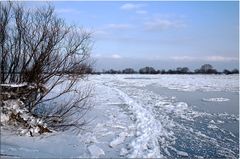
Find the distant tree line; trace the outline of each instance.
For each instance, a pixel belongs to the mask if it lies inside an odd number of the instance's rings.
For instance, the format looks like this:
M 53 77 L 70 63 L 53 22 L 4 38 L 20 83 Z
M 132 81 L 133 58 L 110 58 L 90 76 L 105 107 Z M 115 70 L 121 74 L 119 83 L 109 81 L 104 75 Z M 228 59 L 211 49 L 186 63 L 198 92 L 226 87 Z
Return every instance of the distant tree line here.
M 232 74 L 239 74 L 239 70 L 237 69 L 229 70 L 225 69 L 221 72 L 217 71 L 212 65 L 208 64 L 205 64 L 200 67 L 200 68 L 193 71 L 192 71 L 187 67 L 178 67 L 175 69 L 163 70 L 165 69 L 159 70 L 157 70 L 152 67 L 145 67 L 141 68 L 137 71 L 132 68 L 127 68 L 123 70 L 116 70 L 112 69 L 108 70 L 104 70 L 101 72 L 93 72 L 94 75 L 94 73 L 97 74 L 227 74 L 225 75 Z

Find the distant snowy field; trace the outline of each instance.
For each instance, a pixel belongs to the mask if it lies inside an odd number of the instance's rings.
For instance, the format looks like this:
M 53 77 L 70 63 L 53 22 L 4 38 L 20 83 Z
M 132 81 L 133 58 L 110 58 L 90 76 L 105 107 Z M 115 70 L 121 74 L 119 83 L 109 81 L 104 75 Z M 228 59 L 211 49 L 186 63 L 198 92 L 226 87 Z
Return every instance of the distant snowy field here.
M 149 158 L 163 157 L 218 158 L 239 158 L 239 75 L 134 75 L 93 75 L 83 82 L 87 85 L 91 85 L 94 89 L 92 100 L 94 106 L 90 112 L 85 116 L 86 120 L 92 120 L 86 129 L 82 133 L 77 135 L 70 132 L 46 134 L 38 137 L 17 136 L 6 128 L 1 128 L 1 156 L 12 157 L 52 157 L 75 157 L 136 157 L 140 158 L 144 157 Z

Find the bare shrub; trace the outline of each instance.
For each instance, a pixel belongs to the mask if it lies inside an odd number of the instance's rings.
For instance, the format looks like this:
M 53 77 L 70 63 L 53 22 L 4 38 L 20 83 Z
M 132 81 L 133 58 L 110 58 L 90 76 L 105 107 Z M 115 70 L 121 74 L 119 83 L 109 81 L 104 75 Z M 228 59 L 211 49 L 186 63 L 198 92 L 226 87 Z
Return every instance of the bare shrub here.
M 79 80 L 85 78 L 86 74 L 86 70 L 91 70 L 91 66 L 88 62 L 92 43 L 91 38 L 91 33 L 85 31 L 75 26 L 68 26 L 65 21 L 56 15 L 52 6 L 44 6 L 30 11 L 24 8 L 25 7 L 17 2 L 0 2 L 0 72 L 1 70 L 0 80 L 1 84 L 14 83 L 27 83 L 36 86 L 35 95 L 34 97 L 31 96 L 25 104 L 29 112 L 45 119 L 53 127 L 63 127 L 64 129 L 69 126 L 81 127 L 81 124 L 67 120 L 67 117 L 74 115 L 73 111 L 83 113 L 87 105 L 85 101 L 90 94 L 90 89 L 83 90 L 87 92 L 76 93 L 75 87 Z M 75 99 L 60 106 L 56 105 L 48 109 L 48 113 L 43 116 L 38 112 L 47 102 L 55 100 L 67 94 L 70 94 L 75 91 Z M 54 120 L 50 117 L 56 117 L 61 118 L 61 124 L 53 124 Z M 65 86 L 58 90 L 58 92 L 52 93 L 55 88 L 64 85 Z

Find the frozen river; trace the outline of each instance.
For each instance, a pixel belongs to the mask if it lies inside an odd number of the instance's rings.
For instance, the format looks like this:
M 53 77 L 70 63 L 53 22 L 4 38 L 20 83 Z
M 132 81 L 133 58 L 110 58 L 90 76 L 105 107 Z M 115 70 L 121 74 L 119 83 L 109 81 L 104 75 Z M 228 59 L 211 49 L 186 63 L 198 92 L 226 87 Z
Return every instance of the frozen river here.
M 212 75 L 102 75 L 94 79 L 105 86 L 119 92 L 119 97 L 123 100 L 123 104 L 118 105 L 127 115 L 132 117 L 133 124 L 136 126 L 135 138 L 132 142 L 132 148 L 129 153 L 129 157 L 143 157 L 153 153 L 156 157 L 159 152 L 162 156 L 171 157 L 183 156 L 189 157 L 238 158 L 239 150 L 239 97 L 238 76 Z M 151 145 L 158 147 L 159 151 L 149 148 L 145 148 L 144 143 L 147 147 Z
M 239 75 L 133 75 L 92 75 L 85 81 L 86 85 L 91 85 L 94 89 L 91 101 L 94 106 L 89 113 L 85 116 L 86 120 L 91 120 L 87 130 L 83 132 L 79 135 L 75 135 L 70 132 L 51 134 L 41 137 L 21 137 L 2 131 L 1 138 L 1 154 L 5 154 L 23 157 L 100 157 L 108 158 L 109 157 L 134 157 L 141 158 L 145 157 L 150 158 L 165 157 L 169 158 L 173 157 L 206 158 L 239 158 Z M 47 144 L 51 149 L 46 148 Z

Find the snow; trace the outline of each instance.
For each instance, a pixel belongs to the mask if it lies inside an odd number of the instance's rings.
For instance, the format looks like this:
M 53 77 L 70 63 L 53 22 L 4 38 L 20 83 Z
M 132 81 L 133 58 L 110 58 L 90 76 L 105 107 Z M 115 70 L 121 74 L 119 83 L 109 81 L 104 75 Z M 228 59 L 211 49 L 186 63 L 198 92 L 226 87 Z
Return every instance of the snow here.
M 238 75 L 227 75 L 229 76 L 223 75 L 117 75 L 117 79 L 122 81 L 126 81 L 129 83 L 133 86 L 146 86 L 152 84 L 156 85 L 157 86 L 165 87 L 170 89 L 174 89 L 180 91 L 194 91 L 198 90 L 203 91 L 226 91 L 237 92 L 239 91 L 238 80 Z M 112 78 L 111 76 L 108 77 Z
M 94 88 L 92 96 L 90 100 L 94 106 L 86 115 L 84 119 L 91 122 L 78 135 L 70 131 L 62 132 L 55 132 L 32 137 L 28 137 L 29 132 L 23 129 L 19 130 L 23 136 L 20 136 L 14 133 L 6 127 L 1 127 L 1 154 L 17 156 L 24 158 L 31 158 L 35 157 L 46 158 L 97 158 L 101 157 L 108 158 L 170 158 L 185 157 L 194 158 L 194 154 L 189 153 L 184 146 L 175 145 L 180 140 L 190 139 L 198 146 L 210 145 L 217 148 L 218 152 L 223 156 L 237 158 L 237 154 L 223 144 L 221 138 L 217 139 L 209 135 L 207 131 L 211 130 L 217 133 L 228 133 L 226 131 L 217 126 L 217 124 L 223 124 L 228 120 L 235 120 L 237 116 L 231 116 L 228 114 L 211 114 L 204 112 L 199 112 L 192 109 L 191 105 L 183 101 L 179 101 L 171 95 L 167 97 L 162 96 L 146 89 L 146 86 L 151 85 L 159 87 L 164 87 L 178 91 L 215 91 L 238 92 L 238 76 L 231 75 L 227 76 L 221 75 L 95 75 L 89 77 L 89 81 L 85 81 L 77 87 L 81 87 L 90 84 Z M 200 129 L 196 122 L 203 118 L 208 119 L 205 129 Z M 23 114 L 22 118 L 29 120 L 30 124 L 42 123 L 42 120 L 31 119 L 27 114 Z M 221 97 L 217 98 L 210 97 L 205 99 L 212 102 L 228 101 L 229 99 Z M 9 117 L 1 114 L 1 123 L 6 122 Z M 12 102 L 10 106 L 19 111 L 19 106 Z M 63 96 L 59 101 L 72 100 L 67 96 Z M 38 128 L 34 127 L 29 131 L 34 132 L 38 132 Z M 57 91 L 62 88 L 60 86 L 53 91 Z M 196 154 L 200 157 L 205 154 Z M 184 133 L 178 137 L 178 133 Z
M 90 153 L 92 158 L 96 158 L 103 157 L 105 154 L 103 150 L 97 146 L 95 145 L 90 145 L 89 147 L 88 145 L 88 150 Z
M 0 86 L 9 87 L 14 87 L 14 88 L 27 86 L 29 84 L 25 83 L 22 83 L 18 84 L 12 83 L 14 84 L 0 84 Z
M 178 150 L 175 148 L 171 146 L 169 146 L 169 148 L 177 153 L 177 155 L 185 157 L 188 157 L 188 153 L 187 153 L 183 151 Z
M 181 151 L 177 151 L 177 154 L 184 157 L 188 157 L 188 153 Z
M 1 129 L 1 154 L 10 155 L 22 158 L 37 158 L 35 157 L 42 158 L 63 158 L 84 157 L 85 153 L 86 152 L 87 152 L 86 148 L 82 141 L 76 135 L 67 133 L 42 134 L 44 135 L 41 136 L 33 137 L 23 136 L 19 136 L 14 134 L 10 131 L 9 130 Z
M 1 107 L 1 124 L 4 126 L 6 126 L 11 123 L 13 125 L 14 125 L 15 131 L 19 132 L 20 135 L 35 136 L 39 135 L 40 134 L 40 130 L 39 126 L 41 126 L 46 127 L 42 120 L 39 118 L 33 117 L 27 110 L 24 106 L 23 102 L 18 99 L 8 99 L 10 100 L 3 101 L 3 105 Z M 18 120 L 24 120 L 25 123 L 23 124 L 24 123 L 19 124 Z M 17 118 L 16 119 L 10 116 L 17 116 Z
M 128 152 L 127 149 L 123 148 L 122 147 L 120 154 L 120 156 L 126 156 Z
M 157 137 L 158 132 L 161 131 L 162 126 L 159 122 L 154 119 L 152 114 L 146 110 L 139 104 L 129 97 L 128 95 L 121 91 L 116 89 L 116 90 L 122 98 L 126 104 L 130 106 L 131 111 L 135 113 L 137 126 L 137 131 L 135 135 L 136 136 L 135 140 L 132 141 L 131 146 L 131 155 L 127 156 L 131 158 L 146 157 L 162 157 L 159 151 L 159 147 Z
M 213 129 L 217 129 L 218 127 L 216 125 L 210 124 L 209 123 L 208 128 Z
M 121 132 L 116 139 L 113 140 L 113 141 L 108 145 L 113 148 L 120 144 L 124 142 L 124 141 L 128 135 L 126 132 Z
M 216 121 L 212 120 L 208 123 L 215 124 L 215 122 Z
M 218 120 L 217 119 L 217 123 L 221 123 L 220 124 L 224 123 L 224 121 Z
M 1 112 L 1 123 L 7 123 L 5 122 L 9 121 L 9 116 L 5 114 L 2 114 Z

